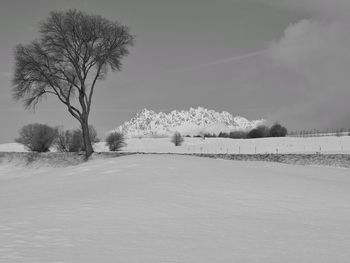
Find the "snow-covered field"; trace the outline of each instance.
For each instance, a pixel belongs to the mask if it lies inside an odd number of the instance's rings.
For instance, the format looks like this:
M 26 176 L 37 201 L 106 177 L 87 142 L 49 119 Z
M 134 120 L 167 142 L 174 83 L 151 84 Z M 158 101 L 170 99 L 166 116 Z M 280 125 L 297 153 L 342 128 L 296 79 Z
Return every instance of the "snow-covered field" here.
M 314 137 L 298 138 L 294 137 L 274 138 L 248 139 L 211 138 L 207 138 L 204 140 L 200 138 L 185 138 L 183 145 L 176 147 L 171 143 L 169 138 L 143 138 L 141 139 L 135 138 L 127 140 L 127 147 L 124 148 L 124 151 L 133 152 L 160 152 L 165 153 L 169 152 L 174 153 L 216 153 L 247 154 L 284 153 L 350 153 L 350 136 L 339 137 L 333 136 L 326 137 Z M 96 145 L 96 151 L 107 151 L 108 149 L 103 142 Z
M 160 153 L 215 153 L 246 154 L 285 153 L 341 153 L 350 154 L 350 136 L 337 137 L 335 136 L 327 136 L 325 137 L 311 137 L 299 138 L 295 137 L 273 138 L 249 139 L 210 138 L 203 139 L 199 138 L 190 138 L 186 137 L 182 146 L 175 147 L 170 141 L 170 138 L 132 138 L 126 140 L 127 146 L 122 150 L 125 152 L 137 152 Z M 17 143 L 8 143 L 6 144 L 0 144 L 0 152 L 19 152 L 26 151 L 24 147 Z M 94 145 L 96 152 L 101 152 L 108 151 L 108 148 L 103 141 Z
M 144 263 L 185 262 L 224 262 L 306 262 L 350 262 L 350 177 L 347 169 L 287 165 L 259 162 L 240 162 L 184 156 L 164 155 L 131 155 L 117 158 L 93 160 L 80 165 L 63 168 L 30 168 L 5 164 L 0 165 L 0 262 L 6 263 L 17 262 L 140 262 Z
M 27 151 L 23 145 L 18 143 L 3 143 L 5 144 L 0 144 L 0 152 L 25 152 Z

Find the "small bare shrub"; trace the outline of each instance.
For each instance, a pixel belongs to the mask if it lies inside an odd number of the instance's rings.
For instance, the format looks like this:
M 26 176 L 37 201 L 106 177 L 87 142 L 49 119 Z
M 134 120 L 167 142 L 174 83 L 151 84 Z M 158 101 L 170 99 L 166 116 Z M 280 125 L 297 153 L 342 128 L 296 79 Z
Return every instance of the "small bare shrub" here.
M 15 139 L 15 141 L 24 145 L 28 150 L 36 152 L 48 152 L 50 148 L 57 136 L 57 129 L 44 124 L 34 123 L 36 124 L 29 124 L 22 127 L 19 132 L 19 138 Z
M 173 142 L 175 146 L 181 146 L 184 140 L 184 139 L 179 132 L 174 132 L 176 133 L 172 136 L 171 140 L 172 144 Z
M 62 130 L 58 132 L 56 143 L 55 142 L 58 151 L 65 152 L 78 152 L 83 151 L 85 150 L 82 131 L 81 129 L 77 129 L 73 130 L 68 130 L 64 131 Z M 91 125 L 89 127 L 89 133 L 91 142 L 94 143 L 99 142 L 95 128 Z
M 122 147 L 126 146 L 124 134 L 119 132 L 111 132 L 106 138 L 106 143 L 109 148 L 110 151 L 117 151 L 121 150 Z
M 82 139 L 82 135 L 81 131 L 78 129 L 76 130 L 59 131 L 58 137 L 55 144 L 56 144 L 57 150 L 63 152 L 78 152 L 82 150 L 83 141 Z

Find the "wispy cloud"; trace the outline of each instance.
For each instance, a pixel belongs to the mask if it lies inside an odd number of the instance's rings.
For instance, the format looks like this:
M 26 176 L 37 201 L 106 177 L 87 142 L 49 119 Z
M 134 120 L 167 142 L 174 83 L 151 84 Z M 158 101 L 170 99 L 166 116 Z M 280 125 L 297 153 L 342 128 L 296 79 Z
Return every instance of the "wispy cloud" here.
M 268 51 L 267 49 L 263 49 L 258 51 L 244 54 L 227 58 L 221 59 L 214 61 L 206 63 L 194 65 L 195 66 L 184 67 L 168 71 L 171 72 L 185 72 L 199 69 L 209 67 L 223 64 L 246 59 L 249 58 L 261 55 L 267 52 Z

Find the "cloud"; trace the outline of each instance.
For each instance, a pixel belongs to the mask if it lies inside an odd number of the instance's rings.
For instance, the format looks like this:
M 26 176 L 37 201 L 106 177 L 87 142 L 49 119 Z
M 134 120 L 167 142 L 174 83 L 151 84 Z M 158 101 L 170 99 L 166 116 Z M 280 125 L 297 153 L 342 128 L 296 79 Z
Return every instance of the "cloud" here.
M 271 118 L 278 119 L 286 119 L 291 123 L 317 128 L 328 127 L 346 127 L 350 126 L 348 115 L 350 111 L 350 105 L 348 101 L 350 97 L 350 72 L 350 25 L 342 20 L 331 20 L 315 19 L 311 20 L 302 20 L 297 23 L 289 25 L 284 34 L 279 40 L 271 44 L 268 51 L 264 57 L 264 62 L 269 65 L 264 71 L 265 86 L 273 85 L 275 89 L 274 95 L 283 92 L 288 96 L 275 96 L 276 100 L 284 100 L 284 106 L 277 112 L 272 113 Z
M 316 61 L 320 60 L 331 59 L 325 64 L 329 66 L 332 62 L 341 63 L 345 58 L 346 62 L 349 58 L 348 53 L 350 46 L 350 31 L 347 25 L 338 22 L 326 23 L 310 20 L 303 20 L 291 25 L 285 30 L 284 35 L 281 39 L 270 46 L 269 55 L 277 61 L 279 61 L 293 67 L 298 67 Z
M 267 52 L 268 51 L 267 49 L 263 49 L 255 52 L 247 53 L 240 55 L 227 58 L 221 59 L 215 61 L 207 62 L 209 63 L 198 64 L 193 66 L 180 68 L 179 69 L 171 70 L 171 72 L 185 72 L 198 69 L 219 65 L 236 61 L 243 60 L 249 58 L 255 57 L 263 54 Z

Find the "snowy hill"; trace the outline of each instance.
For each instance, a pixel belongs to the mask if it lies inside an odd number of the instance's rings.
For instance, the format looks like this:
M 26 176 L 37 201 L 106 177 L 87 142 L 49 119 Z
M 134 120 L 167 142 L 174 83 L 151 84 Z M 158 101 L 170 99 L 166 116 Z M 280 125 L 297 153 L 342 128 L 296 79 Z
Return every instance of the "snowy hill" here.
M 202 107 L 195 108 L 191 108 L 187 111 L 180 111 L 174 110 L 167 114 L 162 112 L 157 113 L 151 110 L 145 109 L 138 113 L 129 121 L 116 128 L 116 131 L 122 132 L 128 137 L 136 137 L 141 136 L 148 137 L 167 136 L 172 135 L 175 131 L 179 131 L 184 135 L 196 135 L 202 133 L 212 133 L 229 132 L 235 130 L 249 130 L 266 122 L 263 119 L 250 121 L 240 116 L 235 117 L 231 114 L 225 111 L 220 113 L 213 110 L 209 110 Z
M 311 166 L 295 166 L 274 163 L 233 161 L 173 155 L 131 155 L 118 158 L 96 159 L 78 165 L 61 168 L 45 167 L 31 167 L 6 163 L 0 164 L 0 263 L 24 262 L 28 263 L 39 262 L 101 263 L 120 262 L 165 263 L 175 262 L 198 263 L 249 262 L 270 263 L 275 262 L 302 263 L 349 262 L 350 248 L 350 178 L 348 169 L 330 168 Z

